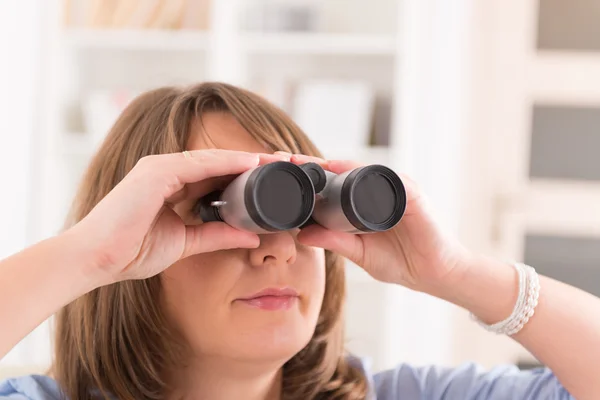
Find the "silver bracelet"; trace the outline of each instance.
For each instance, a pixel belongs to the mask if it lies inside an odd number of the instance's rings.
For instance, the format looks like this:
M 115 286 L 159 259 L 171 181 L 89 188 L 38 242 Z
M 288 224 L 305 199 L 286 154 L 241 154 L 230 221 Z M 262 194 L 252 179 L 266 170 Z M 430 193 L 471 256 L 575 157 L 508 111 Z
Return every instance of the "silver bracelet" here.
M 485 324 L 472 313 L 471 318 L 488 331 L 498 334 L 512 336 L 519 332 L 527 323 L 534 314 L 536 308 L 538 303 L 540 288 L 539 276 L 533 267 L 520 263 L 514 263 L 513 266 L 518 272 L 519 284 L 519 294 L 514 308 L 510 316 L 504 320 L 494 324 L 490 325 Z

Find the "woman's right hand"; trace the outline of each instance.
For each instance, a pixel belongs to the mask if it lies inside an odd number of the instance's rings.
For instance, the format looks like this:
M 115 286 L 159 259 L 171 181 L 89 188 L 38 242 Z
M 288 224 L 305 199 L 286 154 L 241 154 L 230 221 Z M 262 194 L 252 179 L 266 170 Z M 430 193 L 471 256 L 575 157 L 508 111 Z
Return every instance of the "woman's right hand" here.
M 208 193 L 202 193 L 202 181 L 215 177 L 239 174 L 260 164 L 282 158 L 276 155 L 263 155 L 227 150 L 199 150 L 188 152 L 189 158 L 183 153 L 153 155 L 142 158 L 118 185 L 94 207 L 88 215 L 66 232 L 92 255 L 91 272 L 101 285 L 128 279 L 143 279 L 156 275 L 177 261 L 194 254 L 232 248 L 252 248 L 259 246 L 259 239 L 256 234 L 240 231 L 220 222 L 186 226 L 170 205 L 182 201 L 191 196 L 199 197 Z M 204 184 L 204 192 L 210 191 Z

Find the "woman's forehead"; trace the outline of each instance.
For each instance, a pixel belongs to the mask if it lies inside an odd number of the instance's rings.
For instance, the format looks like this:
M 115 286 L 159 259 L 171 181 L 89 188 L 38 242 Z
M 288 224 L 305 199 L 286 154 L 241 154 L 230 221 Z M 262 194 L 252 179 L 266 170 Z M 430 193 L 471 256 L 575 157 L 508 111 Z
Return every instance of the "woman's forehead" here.
M 187 148 L 190 150 L 198 150 L 202 149 L 213 148 L 261 153 L 271 153 L 272 151 L 268 145 L 261 143 L 256 139 L 230 114 L 226 112 L 209 112 L 202 115 L 201 122 L 198 118 L 193 121 L 190 128 L 191 130 Z

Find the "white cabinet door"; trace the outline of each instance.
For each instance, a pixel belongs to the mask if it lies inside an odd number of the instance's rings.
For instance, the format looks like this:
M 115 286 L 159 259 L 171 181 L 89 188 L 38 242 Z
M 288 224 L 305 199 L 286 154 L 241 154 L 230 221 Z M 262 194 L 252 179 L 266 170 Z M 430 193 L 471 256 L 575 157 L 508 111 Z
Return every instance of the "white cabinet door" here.
M 485 163 L 478 173 L 487 183 L 482 199 L 487 202 L 485 230 L 489 247 L 498 257 L 526 262 L 543 274 L 570 284 L 600 296 L 600 41 L 597 36 L 598 24 L 591 22 L 590 15 L 600 18 L 597 2 L 586 0 L 563 2 L 552 0 L 509 0 L 486 6 L 487 26 L 484 33 L 485 52 L 483 86 L 475 93 L 481 101 L 479 109 L 484 117 L 480 118 L 478 135 L 485 136 L 485 145 L 474 150 L 485 152 Z M 460 358 L 474 358 L 488 365 L 506 362 L 535 361 L 523 348 L 510 339 L 493 335 L 464 324 L 465 337 Z

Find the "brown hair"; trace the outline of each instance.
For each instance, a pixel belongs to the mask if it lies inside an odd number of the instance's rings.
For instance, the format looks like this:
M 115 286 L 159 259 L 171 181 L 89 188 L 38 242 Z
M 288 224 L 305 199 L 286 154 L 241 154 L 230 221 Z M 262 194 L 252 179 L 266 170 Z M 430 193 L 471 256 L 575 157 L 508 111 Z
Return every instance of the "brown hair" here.
M 164 399 L 171 391 L 164 374 L 177 365 L 183 344 L 170 328 L 157 300 L 161 292 L 159 277 L 144 280 L 130 280 L 99 288 L 85 295 L 63 308 L 56 317 L 55 350 L 52 372 L 67 396 L 74 400 L 106 398 L 113 396 L 119 399 Z M 106 195 L 117 185 L 143 156 L 184 151 L 188 141 L 190 125 L 194 118 L 210 111 L 229 112 L 256 139 L 276 150 L 320 156 L 319 152 L 302 131 L 283 111 L 251 92 L 224 83 L 204 83 L 187 88 L 162 88 L 145 93 L 134 100 L 124 111 L 93 158 L 84 176 L 73 205 L 67 226 L 77 223 Z M 347 362 L 344 350 L 343 311 L 345 284 L 343 260 L 332 253 L 326 251 L 326 288 L 321 311 L 314 334 L 308 345 L 283 366 L 283 399 L 365 399 L 367 389 L 365 376 Z

